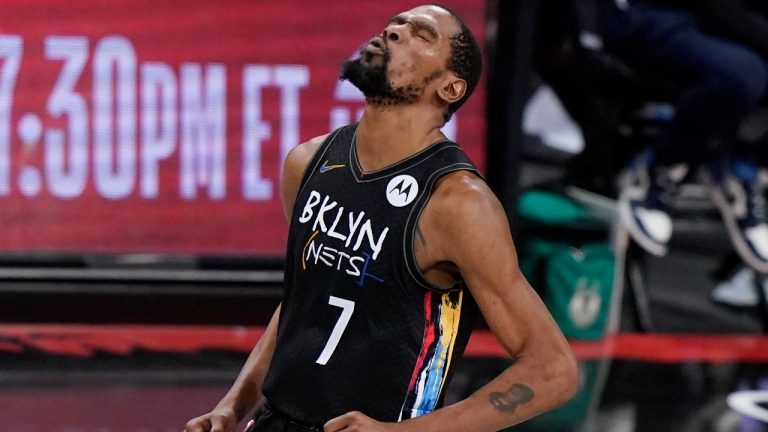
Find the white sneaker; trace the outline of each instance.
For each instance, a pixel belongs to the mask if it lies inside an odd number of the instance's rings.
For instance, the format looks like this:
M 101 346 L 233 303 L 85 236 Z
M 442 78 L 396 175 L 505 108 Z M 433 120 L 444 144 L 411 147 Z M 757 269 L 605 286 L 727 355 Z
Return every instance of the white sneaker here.
M 669 167 L 659 167 L 653 166 L 654 153 L 647 149 L 635 158 L 628 169 L 626 182 L 623 186 L 619 196 L 618 205 L 620 220 L 634 241 L 646 251 L 657 256 L 664 256 L 668 251 L 667 245 L 672 235 L 673 223 L 668 208 L 668 202 L 675 193 L 680 182 L 687 173 L 688 168 L 685 164 L 680 164 Z
M 756 306 L 759 300 L 755 280 L 755 273 L 751 268 L 743 267 L 729 279 L 721 282 L 712 290 L 711 296 L 714 301 L 736 307 L 749 307 Z M 763 288 L 768 290 L 768 283 L 764 282 Z
M 746 264 L 758 271 L 768 274 L 768 207 L 766 203 L 765 194 L 768 189 L 768 172 L 760 168 L 751 161 L 743 159 L 733 159 L 703 165 L 700 173 L 704 184 L 708 185 L 713 200 L 720 212 L 735 250 Z

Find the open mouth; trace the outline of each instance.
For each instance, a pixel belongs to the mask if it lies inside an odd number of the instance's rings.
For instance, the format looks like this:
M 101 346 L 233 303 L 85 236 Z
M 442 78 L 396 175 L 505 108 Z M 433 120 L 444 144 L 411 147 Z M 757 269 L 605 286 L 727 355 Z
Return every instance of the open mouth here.
M 363 49 L 363 51 L 369 54 L 374 55 L 385 55 L 385 50 L 384 41 L 378 36 L 371 39 L 368 43 Z
M 368 43 L 364 48 L 363 51 L 366 53 L 373 55 L 382 55 L 385 53 L 384 52 L 381 48 L 377 46 L 372 43 Z

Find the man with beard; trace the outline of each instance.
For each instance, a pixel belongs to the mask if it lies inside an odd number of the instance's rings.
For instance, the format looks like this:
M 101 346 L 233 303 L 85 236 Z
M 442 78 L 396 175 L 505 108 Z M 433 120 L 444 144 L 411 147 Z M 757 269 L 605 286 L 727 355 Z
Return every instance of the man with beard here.
M 367 103 L 359 124 L 347 126 L 298 146 L 287 156 L 282 182 L 282 199 L 290 227 L 283 300 L 231 389 L 213 411 L 188 422 L 186 432 L 230 432 L 254 407 L 261 405 L 251 431 L 485 431 L 506 428 L 556 406 L 573 395 L 577 387 L 577 367 L 567 343 L 537 295 L 521 275 L 505 214 L 499 203 L 462 151 L 439 131 L 479 81 L 481 61 L 478 45 L 457 14 L 441 6 L 422 6 L 396 15 L 379 35 L 371 39 L 356 60 L 344 64 L 341 77 L 350 81 L 364 93 Z M 513 365 L 465 400 L 441 409 L 453 360 L 462 353 L 478 309 L 502 345 L 516 359 Z

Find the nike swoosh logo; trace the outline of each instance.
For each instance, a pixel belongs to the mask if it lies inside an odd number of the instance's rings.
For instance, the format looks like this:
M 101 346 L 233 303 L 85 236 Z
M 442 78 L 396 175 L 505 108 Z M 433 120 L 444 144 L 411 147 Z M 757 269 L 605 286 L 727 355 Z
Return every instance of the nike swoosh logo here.
M 346 165 L 342 164 L 328 165 L 328 161 L 325 161 L 319 170 L 320 173 L 324 173 L 326 172 L 334 169 L 346 167 Z

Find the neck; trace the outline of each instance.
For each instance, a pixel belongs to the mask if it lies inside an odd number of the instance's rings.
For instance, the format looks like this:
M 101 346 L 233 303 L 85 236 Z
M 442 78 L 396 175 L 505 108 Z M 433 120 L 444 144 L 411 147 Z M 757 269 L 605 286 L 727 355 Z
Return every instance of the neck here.
M 396 163 L 422 150 L 435 142 L 445 138 L 440 129 L 443 123 L 442 114 L 415 102 L 415 104 L 396 106 L 383 106 L 367 104 L 357 129 L 356 136 L 357 154 L 362 168 L 366 171 L 373 171 Z

